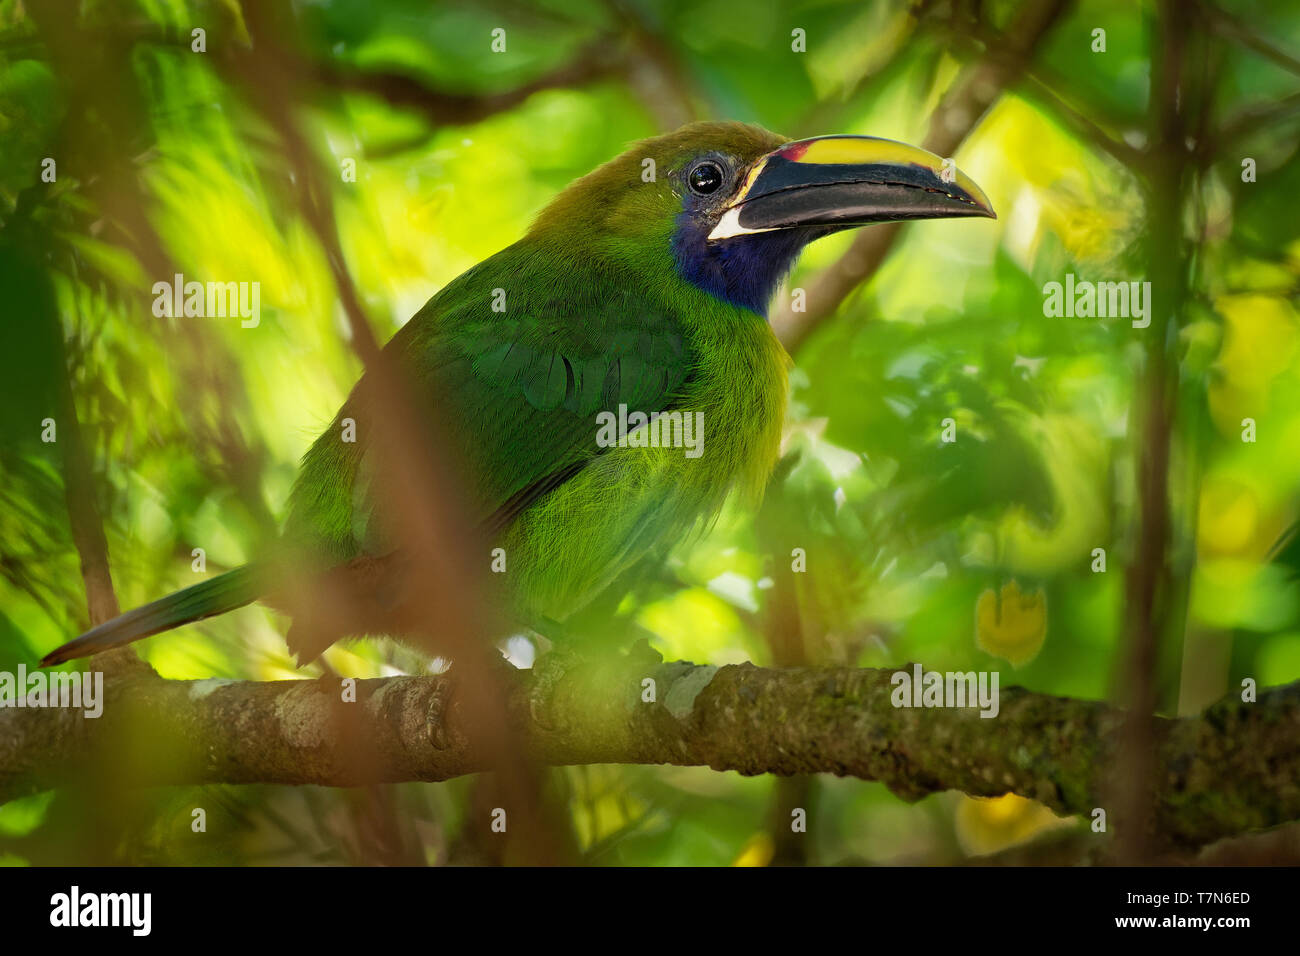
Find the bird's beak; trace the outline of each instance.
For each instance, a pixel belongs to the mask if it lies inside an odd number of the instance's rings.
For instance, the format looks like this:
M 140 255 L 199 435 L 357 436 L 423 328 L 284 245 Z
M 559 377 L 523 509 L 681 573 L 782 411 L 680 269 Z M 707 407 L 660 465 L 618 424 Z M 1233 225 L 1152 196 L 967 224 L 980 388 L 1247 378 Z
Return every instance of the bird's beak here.
M 895 141 L 867 136 L 827 136 L 791 142 L 761 158 L 750 170 L 739 191 L 708 238 L 714 240 L 795 227 L 820 227 L 826 231 L 885 221 L 977 216 L 997 218 L 986 195 L 968 176 L 929 151 Z

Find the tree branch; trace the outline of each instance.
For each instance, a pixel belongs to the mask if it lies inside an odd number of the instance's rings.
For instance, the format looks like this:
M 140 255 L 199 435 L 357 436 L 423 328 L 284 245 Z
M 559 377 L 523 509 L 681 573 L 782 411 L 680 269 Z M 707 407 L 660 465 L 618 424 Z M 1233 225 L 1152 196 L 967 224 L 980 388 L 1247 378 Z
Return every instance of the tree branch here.
M 1300 75 L 1300 58 L 1273 44 L 1250 27 L 1239 17 L 1230 14 L 1214 3 L 1200 0 L 1199 5 L 1214 26 L 1249 49 L 1259 54 L 1284 70 Z
M 434 125 L 467 125 L 519 105 L 535 93 L 552 89 L 581 87 L 599 80 L 619 75 L 628 68 L 628 58 L 613 38 L 604 38 L 583 48 L 572 60 L 533 80 L 497 93 L 460 93 L 435 88 L 420 79 L 396 72 L 362 70 L 331 61 L 318 62 L 314 65 L 315 79 L 320 85 L 337 90 L 373 95 L 396 108 L 413 109 L 424 114 Z
M 1289 121 L 1300 115 L 1300 91 L 1277 100 L 1249 107 L 1224 122 L 1218 133 L 1219 141 L 1225 144 L 1234 144 L 1263 130 L 1273 130 L 1278 125 Z M 1202 150 L 1203 154 L 1212 155 L 1210 150 Z
M 1030 70 L 1025 74 L 1029 82 L 1025 88 L 1026 98 L 1038 100 L 1073 130 L 1075 134 L 1106 152 L 1113 158 L 1131 169 L 1140 169 L 1144 161 L 1144 153 L 1112 135 L 1084 112 L 1068 102 L 1058 90 L 1060 85 L 1052 82 L 1045 70 Z
M 1175 583 L 1169 561 L 1175 519 L 1170 506 L 1169 475 L 1175 432 L 1180 369 L 1173 349 L 1189 284 L 1183 224 L 1184 195 L 1188 172 L 1186 108 L 1196 89 L 1186 70 L 1190 28 L 1175 0 L 1160 0 L 1152 65 L 1152 90 L 1148 106 L 1150 150 L 1145 202 L 1148 218 L 1148 273 L 1152 286 L 1163 293 L 1143 337 L 1145 360 L 1136 385 L 1131 428 L 1136 438 L 1135 485 L 1137 497 L 1133 556 L 1126 570 L 1125 642 L 1119 677 L 1120 694 L 1129 712 L 1124 745 L 1118 756 L 1121 770 L 1115 792 L 1117 801 L 1131 819 L 1146 818 L 1157 812 L 1159 779 L 1151 759 L 1160 741 L 1155 714 L 1160 704 L 1157 672 L 1171 643 L 1183 639 L 1173 614 Z M 1147 863 L 1151 848 L 1138 838 L 1125 844 L 1125 863 Z
M 614 763 L 704 766 L 748 774 L 830 773 L 883 782 L 905 800 L 952 788 L 982 797 L 1011 792 L 1040 801 L 1058 814 L 1090 814 L 1097 807 L 1109 810 L 1110 825 L 1122 834 L 1124 823 L 1105 800 L 1124 726 L 1124 713 L 1105 704 L 1003 688 L 998 717 L 985 721 L 974 709 L 894 708 L 890 670 L 841 668 L 765 669 L 746 664 L 715 668 L 639 655 L 595 662 L 547 664 L 510 675 L 506 700 L 513 726 L 537 760 L 550 765 Z M 491 763 L 491 746 L 452 676 L 356 680 L 354 702 L 345 702 L 344 686 L 332 679 L 269 682 L 175 681 L 125 673 L 107 681 L 102 718 L 87 719 L 75 708 L 0 709 L 0 800 L 87 779 L 99 753 L 115 753 L 114 777 L 128 786 L 234 783 L 314 784 L 332 786 L 443 780 L 483 770 Z M 1186 848 L 1300 818 L 1300 683 L 1265 691 L 1254 705 L 1226 699 L 1198 717 L 1155 720 L 1156 808 L 1152 827 L 1165 846 Z M 652 679 L 656 702 L 642 701 Z

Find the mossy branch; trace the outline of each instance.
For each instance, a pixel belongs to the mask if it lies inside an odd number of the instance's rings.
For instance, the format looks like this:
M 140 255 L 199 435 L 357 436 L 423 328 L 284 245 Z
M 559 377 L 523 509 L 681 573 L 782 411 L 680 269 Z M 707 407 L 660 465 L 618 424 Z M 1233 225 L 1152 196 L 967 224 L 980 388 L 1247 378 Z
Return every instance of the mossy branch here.
M 897 709 L 892 703 L 891 669 L 765 668 L 745 664 L 714 668 L 682 662 L 664 663 L 647 654 L 597 662 L 548 663 L 506 677 L 508 713 L 528 752 L 547 765 L 616 763 L 703 766 L 749 774 L 830 773 L 883 782 L 906 800 L 949 789 L 981 797 L 1011 792 L 1040 801 L 1057 813 L 1091 815 L 1096 808 L 1107 810 L 1108 824 L 1122 834 L 1124 824 L 1106 803 L 1125 715 L 1110 705 L 1005 688 L 996 718 L 980 718 L 978 709 Z M 126 786 L 263 783 L 343 786 L 410 781 L 440 781 L 485 769 L 488 759 L 481 730 L 471 724 L 454 675 L 357 680 L 352 695 L 338 679 L 261 682 L 164 680 L 144 671 L 109 676 L 102 718 L 88 719 L 76 709 L 0 709 L 0 800 L 56 786 L 109 779 Z M 1300 819 L 1300 683 L 1263 692 L 1256 704 L 1226 699 L 1199 716 L 1157 720 L 1155 842 L 1170 847 L 1196 847 L 1223 837 Z

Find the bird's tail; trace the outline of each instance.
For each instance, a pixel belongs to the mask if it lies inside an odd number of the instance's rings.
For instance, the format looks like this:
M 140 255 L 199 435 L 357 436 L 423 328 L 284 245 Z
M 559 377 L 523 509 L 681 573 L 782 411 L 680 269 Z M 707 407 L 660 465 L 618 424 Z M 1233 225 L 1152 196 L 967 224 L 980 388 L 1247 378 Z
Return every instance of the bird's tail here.
M 51 666 L 73 659 L 90 656 L 172 628 L 225 612 L 250 603 L 260 597 L 265 588 L 262 572 L 249 564 L 229 571 L 186 588 L 128 612 L 97 626 L 46 655 L 41 662 L 41 666 Z

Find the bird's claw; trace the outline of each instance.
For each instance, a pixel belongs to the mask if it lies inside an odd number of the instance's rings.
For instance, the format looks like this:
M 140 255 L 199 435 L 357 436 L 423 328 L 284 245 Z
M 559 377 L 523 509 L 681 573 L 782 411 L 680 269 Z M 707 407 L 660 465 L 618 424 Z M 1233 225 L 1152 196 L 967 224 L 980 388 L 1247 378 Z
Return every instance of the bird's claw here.
M 437 682 L 429 697 L 426 712 L 426 729 L 431 745 L 437 749 L 444 750 L 450 748 L 455 741 L 455 735 L 449 723 L 451 707 L 458 685 L 465 676 L 453 665 L 451 669 L 438 677 Z M 470 676 L 479 678 L 478 683 L 486 679 L 486 686 L 494 693 L 503 692 L 510 686 L 509 682 L 517 676 L 518 671 L 505 657 L 491 652 L 484 657 L 483 664 L 488 669 L 486 674 L 477 673 Z
M 447 724 L 450 701 L 453 695 L 453 682 L 445 677 L 439 677 L 429 697 L 426 713 L 426 732 L 432 747 L 439 750 L 447 750 L 451 745 L 450 733 Z
M 557 645 L 539 657 L 533 668 L 533 681 L 528 697 L 530 717 L 537 726 L 549 732 L 561 730 L 565 721 L 556 718 L 558 708 L 554 706 L 557 689 L 573 671 L 585 663 L 586 658 L 568 647 Z

